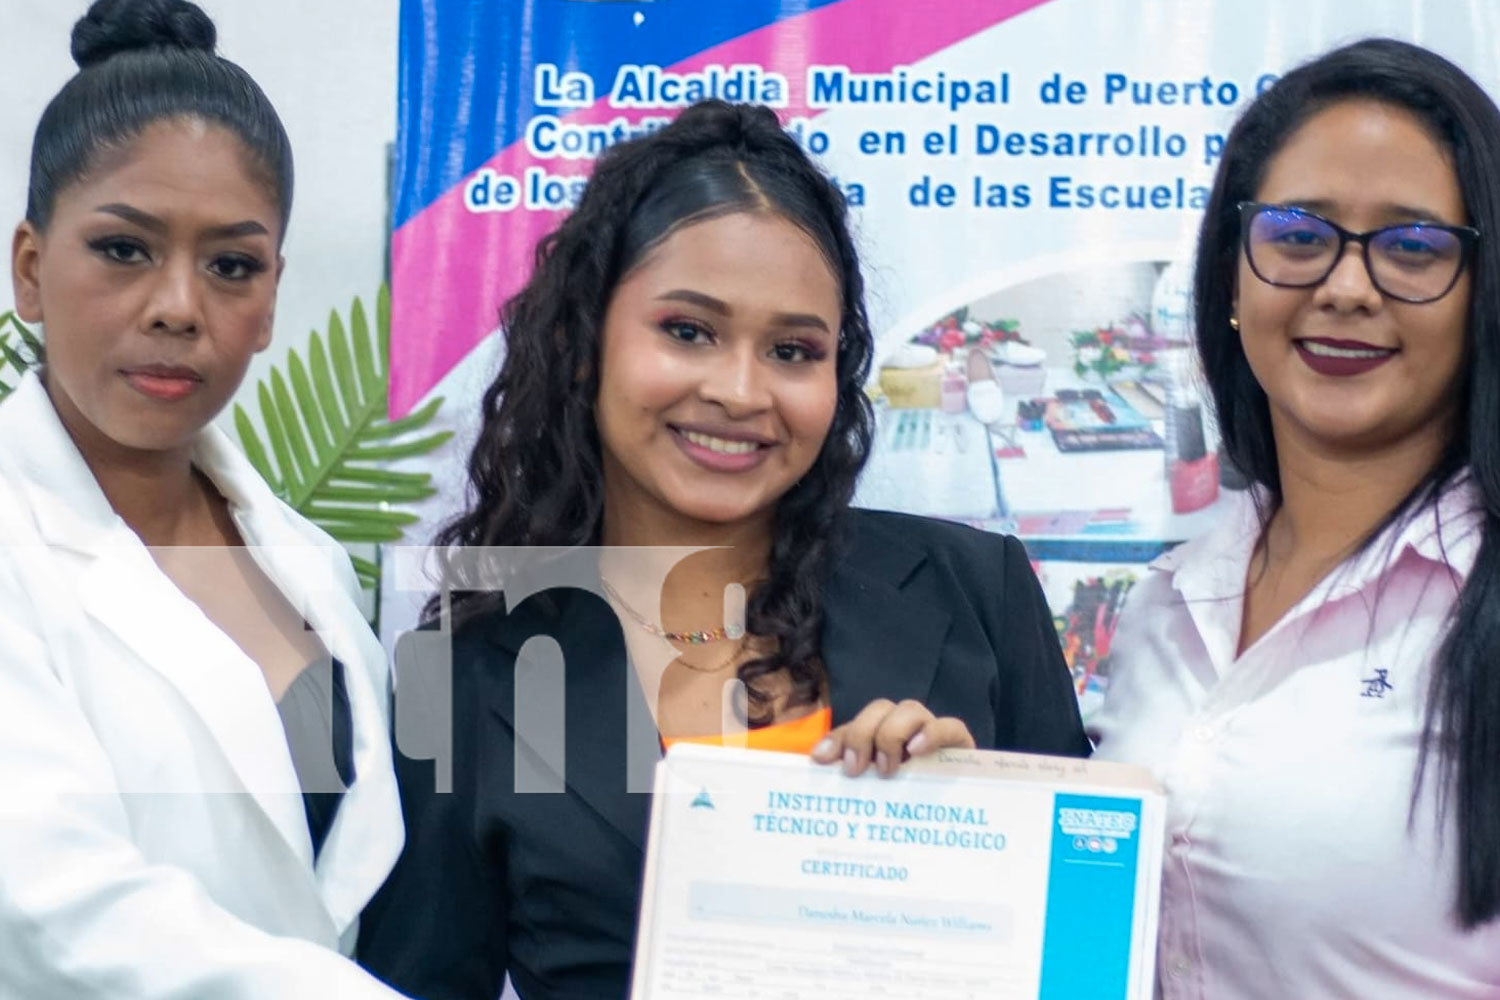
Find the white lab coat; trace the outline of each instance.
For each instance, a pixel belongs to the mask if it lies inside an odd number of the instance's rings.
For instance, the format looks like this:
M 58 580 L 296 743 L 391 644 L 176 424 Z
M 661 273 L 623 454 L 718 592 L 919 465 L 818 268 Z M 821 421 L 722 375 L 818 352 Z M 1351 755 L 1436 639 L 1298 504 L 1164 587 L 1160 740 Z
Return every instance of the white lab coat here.
M 235 523 L 258 563 L 344 665 L 352 713 L 355 773 L 316 864 L 285 732 L 260 668 L 163 575 L 136 534 L 114 513 L 52 406 L 34 373 L 0 406 L 0 998 L 22 1000 L 169 1000 L 396 998 L 349 960 L 362 906 L 383 882 L 402 846 L 403 829 L 387 739 L 387 661 L 355 604 L 356 583 L 338 544 L 282 504 L 224 434 L 211 427 L 197 441 L 194 461 L 230 502 Z

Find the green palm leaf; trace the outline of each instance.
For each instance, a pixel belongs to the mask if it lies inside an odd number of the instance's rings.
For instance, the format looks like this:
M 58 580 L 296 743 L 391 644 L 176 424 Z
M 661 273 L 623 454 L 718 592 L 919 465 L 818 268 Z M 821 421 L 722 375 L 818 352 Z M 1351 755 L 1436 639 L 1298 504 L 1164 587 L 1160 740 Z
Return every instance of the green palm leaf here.
M 292 349 L 283 368 L 274 368 L 256 388 L 262 435 L 244 406 L 235 404 L 233 423 L 247 458 L 280 498 L 339 540 L 348 544 L 395 542 L 418 517 L 401 507 L 434 494 L 430 474 L 387 469 L 385 463 L 428 453 L 450 438 L 451 432 L 420 434 L 437 413 L 443 400 L 437 398 L 400 420 L 387 421 L 390 305 L 388 288 L 381 286 L 375 305 L 375 330 L 371 330 L 367 312 L 358 297 L 352 302 L 347 326 L 337 311 L 331 311 L 326 339 L 314 330 L 309 339 L 306 358 Z M 43 341 L 11 311 L 0 313 L 0 401 L 13 391 L 21 375 L 42 362 Z M 351 554 L 357 574 L 365 587 L 373 587 L 380 577 L 377 563 Z
M 23 372 L 29 367 L 21 354 L 10 345 L 8 334 L 0 334 L 0 356 L 16 370 Z
M 429 474 L 386 469 L 384 463 L 429 453 L 451 437 L 451 432 L 422 433 L 442 404 L 438 398 L 400 420 L 387 420 L 389 376 L 389 291 L 382 286 L 376 302 L 374 331 L 362 301 L 354 299 L 346 323 L 337 311 L 331 311 L 325 338 L 313 331 L 305 356 L 292 349 L 283 368 L 273 369 L 257 388 L 263 439 L 243 406 L 235 405 L 234 422 L 246 455 L 282 499 L 337 539 L 348 544 L 395 542 L 418 517 L 401 507 L 433 495 Z M 379 579 L 379 568 L 373 561 L 356 557 L 352 560 L 363 585 L 371 588 Z
M 0 314 L 0 401 L 13 391 L 21 375 L 40 362 L 43 354 L 41 341 L 11 310 Z

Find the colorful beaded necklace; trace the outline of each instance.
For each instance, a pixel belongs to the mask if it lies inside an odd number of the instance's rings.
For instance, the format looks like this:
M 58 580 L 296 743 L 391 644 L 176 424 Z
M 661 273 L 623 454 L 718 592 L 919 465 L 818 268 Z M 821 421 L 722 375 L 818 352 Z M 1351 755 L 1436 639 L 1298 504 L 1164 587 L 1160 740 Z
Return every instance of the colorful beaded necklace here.
M 601 579 L 604 590 L 642 629 L 649 633 L 671 641 L 697 645 L 726 640 L 739 640 L 745 636 L 745 627 L 741 624 L 732 624 L 709 630 L 697 630 L 682 632 L 668 631 L 659 624 L 648 620 L 632 608 L 609 582 Z

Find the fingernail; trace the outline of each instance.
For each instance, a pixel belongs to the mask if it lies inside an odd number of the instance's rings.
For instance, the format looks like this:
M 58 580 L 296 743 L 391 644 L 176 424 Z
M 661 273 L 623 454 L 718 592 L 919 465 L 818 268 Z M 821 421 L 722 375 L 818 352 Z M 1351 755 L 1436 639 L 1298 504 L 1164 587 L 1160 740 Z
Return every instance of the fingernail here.
M 876 753 L 876 762 L 877 770 L 883 774 L 888 772 L 889 758 L 882 750 Z
M 811 751 L 813 757 L 820 759 L 828 758 L 834 749 L 835 744 L 831 737 L 824 737 Z
M 914 756 L 922 753 L 927 747 L 930 742 L 926 732 L 922 731 L 915 735 L 906 745 L 907 752 Z
M 851 748 L 845 751 L 843 759 L 843 763 L 846 774 L 853 776 L 857 766 L 858 756 L 855 750 Z

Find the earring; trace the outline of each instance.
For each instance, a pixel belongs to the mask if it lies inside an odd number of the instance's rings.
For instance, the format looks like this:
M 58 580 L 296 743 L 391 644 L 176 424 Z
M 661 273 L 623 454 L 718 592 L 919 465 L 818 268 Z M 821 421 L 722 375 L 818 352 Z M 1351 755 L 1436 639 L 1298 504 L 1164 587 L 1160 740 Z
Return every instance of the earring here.
M 1236 331 L 1240 329 L 1240 325 L 1237 317 L 1233 315 L 1229 319 L 1229 326 Z

